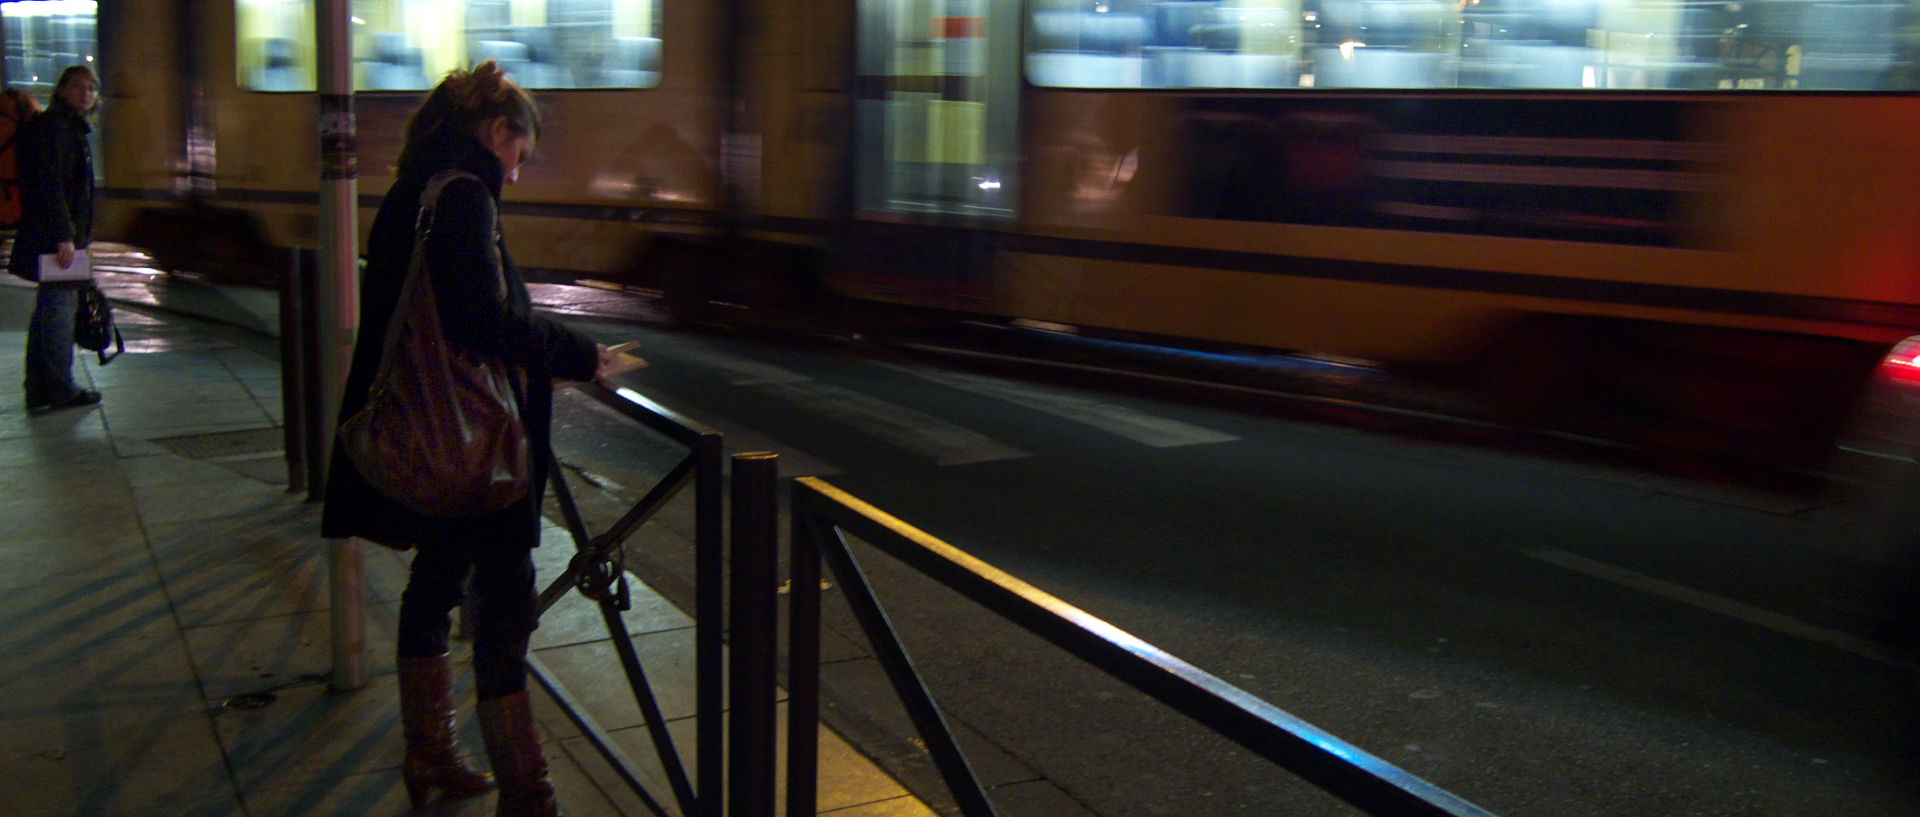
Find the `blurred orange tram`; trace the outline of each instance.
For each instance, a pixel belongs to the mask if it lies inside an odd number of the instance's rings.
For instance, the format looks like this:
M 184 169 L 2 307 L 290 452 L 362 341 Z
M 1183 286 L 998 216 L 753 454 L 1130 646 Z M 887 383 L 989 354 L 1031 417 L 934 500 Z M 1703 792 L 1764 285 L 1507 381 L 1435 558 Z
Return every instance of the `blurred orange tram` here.
M 1866 405 L 1883 421 L 1847 444 L 1909 456 L 1898 344 L 1920 331 L 1920 28 L 1915 2 L 1581 0 L 354 0 L 352 6 L 363 227 L 390 181 L 404 115 L 445 71 L 492 57 L 537 93 L 549 127 L 504 210 L 519 264 L 553 275 L 658 287 L 687 315 L 709 302 L 782 304 L 819 291 L 879 311 L 1036 322 L 1154 343 L 1305 352 L 1374 362 L 1476 388 L 1514 418 L 1598 435 L 1803 464 L 1819 462 Z M 107 102 L 100 130 L 104 234 L 205 263 L 317 242 L 314 7 L 308 0 L 34 0 L 1 4 L 8 83 L 29 88 L 64 60 L 97 58 Z M 202 227 L 162 231 L 186 212 Z

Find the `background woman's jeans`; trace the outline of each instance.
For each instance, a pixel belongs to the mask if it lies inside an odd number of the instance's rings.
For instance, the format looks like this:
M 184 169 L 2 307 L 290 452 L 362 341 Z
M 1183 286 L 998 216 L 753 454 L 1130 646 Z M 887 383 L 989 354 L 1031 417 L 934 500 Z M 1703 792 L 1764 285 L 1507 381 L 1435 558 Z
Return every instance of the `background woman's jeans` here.
M 42 284 L 37 289 L 36 308 L 30 320 L 26 349 L 24 385 L 27 405 L 31 407 L 67 400 L 79 391 L 72 378 L 75 321 L 79 302 L 79 287 Z

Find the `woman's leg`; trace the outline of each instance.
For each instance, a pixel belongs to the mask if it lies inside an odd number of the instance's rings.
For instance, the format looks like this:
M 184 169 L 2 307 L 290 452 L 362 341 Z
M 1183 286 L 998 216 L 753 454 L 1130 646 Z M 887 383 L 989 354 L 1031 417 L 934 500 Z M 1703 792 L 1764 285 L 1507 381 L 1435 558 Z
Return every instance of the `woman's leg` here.
M 37 289 L 36 306 L 30 320 L 27 338 L 24 385 L 27 406 L 31 408 L 61 403 L 71 399 L 79 391 L 72 379 L 74 324 L 78 307 L 78 290 L 69 287 L 41 285 Z
M 537 626 L 538 600 L 534 586 L 534 570 L 528 543 L 501 537 L 492 541 L 477 538 L 469 543 L 473 556 L 474 621 L 472 626 L 476 685 L 480 700 L 503 697 L 526 689 L 527 673 L 525 660 L 531 634 Z
M 493 787 L 488 776 L 471 770 L 461 760 L 453 737 L 455 709 L 452 699 L 452 669 L 447 654 L 451 609 L 459 604 L 469 561 L 466 549 L 457 543 L 431 542 L 417 546 L 408 584 L 402 598 L 397 655 L 403 730 L 407 746 L 402 776 L 416 813 L 424 808 L 437 790 L 448 800 L 480 796 Z
M 551 817 L 557 810 L 530 708 L 527 686 L 526 655 L 531 634 L 537 626 L 538 605 L 529 543 L 524 536 L 512 536 L 514 525 L 493 528 L 493 536 L 477 536 L 473 541 L 476 618 L 473 635 L 479 719 L 491 763 L 499 783 L 498 817 Z
M 423 542 L 417 546 L 410 570 L 409 581 L 403 593 L 398 627 L 397 654 L 401 658 L 438 656 L 448 652 L 452 609 L 460 603 L 464 592 L 463 586 L 470 562 L 468 549 L 459 542 Z

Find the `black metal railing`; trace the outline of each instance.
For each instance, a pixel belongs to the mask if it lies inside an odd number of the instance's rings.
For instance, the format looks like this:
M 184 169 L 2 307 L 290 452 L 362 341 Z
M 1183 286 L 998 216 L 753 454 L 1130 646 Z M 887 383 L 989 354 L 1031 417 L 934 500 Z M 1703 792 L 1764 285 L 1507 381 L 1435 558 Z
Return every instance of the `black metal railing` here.
M 555 498 L 577 550 L 565 572 L 549 582 L 539 599 L 542 614 L 573 589 L 597 603 L 681 815 L 721 817 L 722 793 L 724 653 L 722 628 L 724 604 L 722 537 L 722 436 L 631 390 L 586 384 L 576 387 L 584 395 L 688 449 L 687 453 L 636 503 L 603 532 L 592 534 L 560 467 L 550 474 Z M 630 607 L 623 546 L 629 536 L 690 484 L 694 486 L 696 750 L 697 792 L 670 734 L 661 708 L 621 614 Z M 645 786 L 635 766 L 547 667 L 531 654 L 527 660 L 532 674 L 644 804 L 661 817 L 669 813 Z
M 787 815 L 816 814 L 815 780 L 818 764 L 821 563 L 824 558 L 963 814 L 969 817 L 987 817 L 997 813 L 878 601 L 845 538 L 847 533 L 1309 782 L 1370 814 L 1398 817 L 1493 817 L 1490 813 L 969 554 L 815 477 L 793 480 L 790 514 L 792 548 L 789 649 L 789 719 Z
M 728 698 L 729 702 L 727 786 L 730 817 L 772 817 L 775 813 L 777 770 L 778 531 L 777 456 L 768 452 L 736 454 L 732 459 L 730 568 L 728 605 L 729 627 Z M 814 811 L 788 813 L 812 815 Z
M 778 457 L 768 453 L 736 453 L 732 461 L 731 542 L 723 542 L 721 436 L 630 390 L 586 385 L 580 393 L 688 448 L 688 453 L 606 531 L 591 533 L 561 469 L 553 471 L 554 495 L 578 551 L 568 566 L 540 595 L 543 612 L 574 589 L 598 604 L 680 813 L 689 817 L 773 817 L 779 803 L 777 721 L 780 575 Z M 1493 817 L 1490 813 L 842 491 L 822 479 L 794 479 L 791 491 L 785 814 L 804 815 L 818 812 L 822 566 L 827 564 L 963 816 L 986 817 L 998 814 L 848 545 L 849 534 L 1303 779 L 1371 814 L 1413 817 Z M 628 607 L 623 542 L 690 483 L 695 487 L 696 775 L 689 777 L 620 613 Z M 530 656 L 531 672 L 647 808 L 665 817 L 667 808 L 648 790 L 635 766 L 546 666 Z

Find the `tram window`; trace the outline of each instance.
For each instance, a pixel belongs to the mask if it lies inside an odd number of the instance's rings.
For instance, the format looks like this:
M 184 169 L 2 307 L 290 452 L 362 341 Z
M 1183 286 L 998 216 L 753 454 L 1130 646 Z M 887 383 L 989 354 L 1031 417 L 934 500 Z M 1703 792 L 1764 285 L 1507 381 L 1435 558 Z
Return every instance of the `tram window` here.
M 50 102 L 53 88 L 61 71 L 73 64 L 94 65 L 97 51 L 96 30 L 96 2 L 92 0 L 38 0 L 34 2 L 0 2 L 0 17 L 5 23 L 5 76 L 8 85 L 29 92 L 43 104 Z
M 1020 0 L 859 0 L 858 46 L 854 57 L 861 91 L 856 101 L 856 203 L 863 214 L 947 215 L 988 220 L 1011 219 L 1018 196 L 1018 94 Z
M 660 0 L 352 0 L 351 19 L 356 91 L 417 91 L 431 88 L 447 72 L 493 58 L 522 86 L 539 89 L 613 88 L 650 88 L 658 85 L 661 77 Z M 314 91 L 317 62 L 313 0 L 236 0 L 237 62 L 239 85 L 258 91 Z
M 69 66 L 81 64 L 92 66 L 97 77 L 105 77 L 97 59 L 97 3 L 93 0 L 35 0 L 31 2 L 0 2 L 0 28 L 4 28 L 6 85 L 30 93 L 43 106 L 51 103 L 54 89 L 60 74 Z M 95 177 L 104 178 L 106 155 L 102 148 L 102 131 L 96 127 L 88 137 L 93 152 Z
M 1920 90 L 1920 2 L 1873 0 L 1751 0 L 1743 2 L 1656 0 L 1029 0 L 1026 75 L 1033 85 L 1092 88 L 1431 88 L 1889 91 Z

